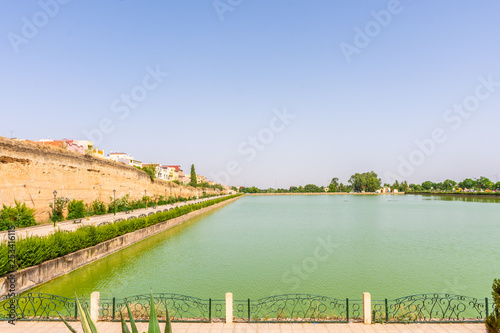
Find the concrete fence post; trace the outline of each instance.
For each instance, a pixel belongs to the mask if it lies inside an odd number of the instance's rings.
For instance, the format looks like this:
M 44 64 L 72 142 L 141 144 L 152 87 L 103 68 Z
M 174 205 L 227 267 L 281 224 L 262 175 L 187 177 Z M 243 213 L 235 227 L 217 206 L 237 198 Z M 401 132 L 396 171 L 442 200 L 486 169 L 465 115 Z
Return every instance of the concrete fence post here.
M 226 302 L 225 306 L 226 308 L 226 324 L 232 324 L 233 322 L 233 294 L 229 292 L 227 293 L 226 294 Z
M 366 324 L 370 324 L 372 323 L 371 308 L 371 294 L 367 292 L 364 292 L 363 295 L 363 323 Z
M 93 322 L 96 323 L 98 319 L 99 311 L 99 303 L 100 293 L 98 292 L 92 292 L 90 298 L 90 316 Z

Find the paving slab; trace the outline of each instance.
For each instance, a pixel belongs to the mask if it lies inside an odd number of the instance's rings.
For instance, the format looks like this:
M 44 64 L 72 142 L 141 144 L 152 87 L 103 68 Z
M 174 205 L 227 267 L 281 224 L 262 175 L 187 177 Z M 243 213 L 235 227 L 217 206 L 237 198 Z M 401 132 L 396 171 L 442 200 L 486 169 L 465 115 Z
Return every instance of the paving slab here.
M 250 324 L 238 323 L 234 324 L 212 323 L 172 323 L 173 333 L 307 333 L 401 333 L 405 332 L 412 333 L 451 333 L 453 332 L 482 333 L 486 332 L 484 324 L 405 324 L 380 324 L 366 325 L 359 323 L 337 324 Z M 0 322 L 0 333 L 18 333 L 22 332 L 37 333 L 68 333 L 69 331 L 62 322 L 16 322 L 15 326 L 5 322 Z M 121 333 L 121 324 L 118 322 L 100 322 L 96 325 L 100 333 Z M 140 332 L 147 332 L 148 323 L 136 323 Z M 77 321 L 70 324 L 80 333 L 84 333 L 80 325 Z M 164 323 L 159 326 L 163 329 Z

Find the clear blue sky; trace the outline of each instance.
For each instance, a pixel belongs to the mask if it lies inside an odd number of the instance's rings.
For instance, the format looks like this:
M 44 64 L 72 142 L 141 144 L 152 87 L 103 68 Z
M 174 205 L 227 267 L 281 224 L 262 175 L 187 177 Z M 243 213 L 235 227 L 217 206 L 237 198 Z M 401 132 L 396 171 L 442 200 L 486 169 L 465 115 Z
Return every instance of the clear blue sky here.
M 485 176 L 495 181 L 499 177 L 500 71 L 500 2 L 492 0 L 478 1 L 371 1 L 223 0 L 218 2 L 181 0 L 153 1 L 123 0 L 107 1 L 55 0 L 27 1 L 5 0 L 0 4 L 0 56 L 1 136 L 31 139 L 52 138 L 86 139 L 85 133 L 91 133 L 104 151 L 125 151 L 142 161 L 182 165 L 185 172 L 193 162 L 198 172 L 207 176 L 233 171 L 233 175 L 215 180 L 228 180 L 231 185 L 279 187 L 311 183 L 327 185 L 333 176 L 344 182 L 355 172 L 374 171 L 385 181 L 392 177 L 417 182 Z M 284 122 L 274 117 L 284 110 L 295 117 Z M 467 104 L 467 110 L 452 109 L 455 104 Z M 101 122 L 107 123 L 98 135 L 95 130 Z M 164 73 L 154 78 L 148 72 L 158 70 Z M 123 96 L 133 94 L 127 105 Z M 422 149 L 415 140 L 426 142 Z

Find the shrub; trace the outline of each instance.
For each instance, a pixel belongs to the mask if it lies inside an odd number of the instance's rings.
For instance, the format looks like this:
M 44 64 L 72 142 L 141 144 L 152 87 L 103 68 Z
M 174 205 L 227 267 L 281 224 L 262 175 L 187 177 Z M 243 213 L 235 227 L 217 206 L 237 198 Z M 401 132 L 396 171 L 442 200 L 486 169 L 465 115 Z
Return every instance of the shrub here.
M 495 308 L 492 314 L 487 318 L 485 322 L 486 328 L 488 333 L 500 333 L 500 279 L 495 279 L 492 287 L 493 289 L 492 294 Z
M 68 209 L 68 214 L 67 219 L 76 219 L 81 218 L 86 216 L 86 208 L 84 203 L 83 200 L 76 200 L 74 199 L 69 202 L 67 207 Z
M 146 207 L 146 204 L 145 197 L 141 198 L 143 199 L 134 200 L 130 202 L 130 205 L 131 209 L 135 209 L 144 208 Z
M 116 205 L 116 210 L 117 212 L 124 211 L 131 209 L 131 205 L 129 201 L 129 194 L 128 194 L 124 196 L 124 197 L 113 200 L 113 197 L 110 197 L 110 203 L 108 206 L 108 212 L 114 212 Z
M 64 216 L 63 214 L 64 210 L 69 202 L 69 198 L 63 197 L 59 197 L 55 199 L 55 208 L 54 206 L 54 202 L 49 202 L 49 206 L 52 210 L 50 214 L 50 219 L 53 221 L 62 221 L 64 220 Z
M 156 166 L 152 165 L 147 165 L 143 167 L 142 167 L 141 171 L 142 170 L 148 174 L 152 182 L 156 177 Z
M 107 208 L 105 203 L 96 199 L 89 205 L 89 211 L 90 215 L 103 215 L 107 213 Z
M 24 227 L 36 225 L 36 222 L 34 216 L 34 209 L 27 207 L 25 203 L 20 203 L 16 201 L 14 207 L 3 205 L 3 207 L 0 211 L 0 230 L 8 230 L 11 225 L 18 227 Z

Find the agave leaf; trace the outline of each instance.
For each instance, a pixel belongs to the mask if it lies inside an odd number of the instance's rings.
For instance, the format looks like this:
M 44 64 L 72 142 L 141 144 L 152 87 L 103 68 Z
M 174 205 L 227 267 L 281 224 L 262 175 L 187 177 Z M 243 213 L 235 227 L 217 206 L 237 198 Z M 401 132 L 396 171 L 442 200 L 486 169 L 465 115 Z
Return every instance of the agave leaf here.
M 132 332 L 133 333 L 138 333 L 138 331 L 129 306 L 127 302 L 126 305 L 128 313 L 131 326 Z
M 122 313 L 120 312 L 121 321 L 122 333 L 130 333 L 130 332 L 127 326 Z
M 77 331 L 62 317 L 60 313 L 56 310 L 57 313 L 59 317 L 64 323 L 67 327 L 72 333 L 77 333 Z
M 84 303 L 83 307 L 83 311 L 84 309 L 86 315 L 88 319 L 88 321 L 93 333 L 98 333 L 98 331 L 94 323 L 91 318 L 89 311 L 86 305 Z
M 150 316 L 149 320 L 148 333 L 161 333 L 159 324 L 156 312 L 152 291 L 151 290 L 150 303 Z
M 76 291 L 75 293 L 75 297 L 77 305 L 78 311 L 79 314 L 80 312 L 81 324 L 82 328 L 84 331 L 84 333 L 97 333 L 97 331 L 93 331 L 90 325 L 89 321 L 91 321 L 90 316 L 87 315 L 87 314 L 82 307 L 76 294 Z
M 166 320 L 165 333 L 172 333 L 172 330 L 170 318 L 168 310 L 167 304 L 165 304 L 166 316 Z

